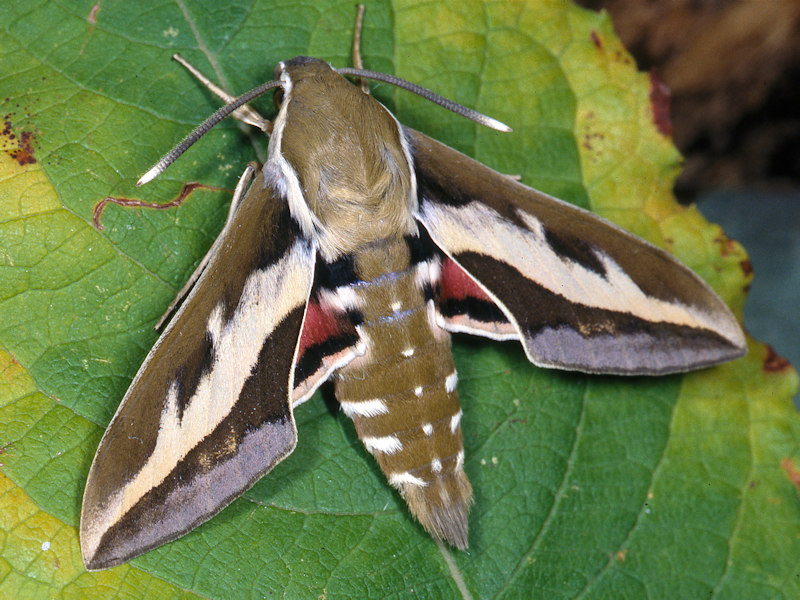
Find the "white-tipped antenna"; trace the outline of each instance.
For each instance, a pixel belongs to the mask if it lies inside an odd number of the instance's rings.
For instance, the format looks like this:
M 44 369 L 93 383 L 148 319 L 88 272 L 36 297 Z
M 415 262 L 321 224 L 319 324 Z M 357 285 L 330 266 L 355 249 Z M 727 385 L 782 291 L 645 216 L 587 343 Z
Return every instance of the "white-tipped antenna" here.
M 462 105 L 458 104 L 412 82 L 390 75 L 378 72 L 354 68 L 341 68 L 336 71 L 343 75 L 348 75 L 376 80 L 391 84 L 416 94 L 451 111 L 492 129 L 504 132 L 512 132 L 511 128 L 499 121 Z
M 214 126 L 239 108 L 269 90 L 276 87 L 283 85 L 281 81 L 274 80 L 262 84 L 245 93 L 219 109 L 171 150 L 140 178 L 136 185 L 141 186 L 152 180 L 160 174 L 198 140 Z

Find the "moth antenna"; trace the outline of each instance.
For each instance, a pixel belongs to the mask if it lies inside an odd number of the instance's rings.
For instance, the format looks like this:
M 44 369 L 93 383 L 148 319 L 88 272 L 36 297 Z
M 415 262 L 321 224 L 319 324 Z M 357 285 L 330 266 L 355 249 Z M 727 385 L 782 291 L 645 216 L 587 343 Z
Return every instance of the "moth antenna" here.
M 343 75 L 348 75 L 376 80 L 391 84 L 416 94 L 447 109 L 482 125 L 503 132 L 510 132 L 513 130 L 503 123 L 495 119 L 443 97 L 427 89 L 408 81 L 391 75 L 378 72 L 354 68 L 341 68 L 336 71 Z
M 171 57 L 185 68 L 208 89 L 226 104 L 235 100 L 236 97 L 228 93 L 223 89 L 218 86 L 178 53 Z M 272 122 L 264 118 L 249 106 L 245 105 L 233 112 L 233 117 L 249 125 L 256 127 L 269 135 L 272 133 Z
M 171 164 L 215 125 L 242 106 L 271 89 L 283 85 L 282 81 L 274 80 L 261 84 L 222 107 L 196 128 L 171 150 L 140 178 L 136 186 L 144 185 L 158 176 Z
M 363 18 L 365 10 L 365 6 L 362 4 L 357 4 L 357 14 L 354 28 L 352 48 L 352 55 L 353 67 L 360 70 L 363 70 L 363 63 L 361 58 L 360 49 L 361 35 L 363 23 Z M 365 79 L 359 78 L 358 80 L 359 86 L 364 94 L 369 94 L 369 88 Z

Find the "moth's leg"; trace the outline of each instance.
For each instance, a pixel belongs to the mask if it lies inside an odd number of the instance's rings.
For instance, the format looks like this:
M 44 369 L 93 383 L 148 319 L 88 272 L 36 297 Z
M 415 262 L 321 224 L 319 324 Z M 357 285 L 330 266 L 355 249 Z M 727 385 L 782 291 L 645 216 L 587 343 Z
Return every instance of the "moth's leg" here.
M 199 278 L 212 257 L 216 254 L 224 234 L 229 227 L 243 197 L 256 170 L 260 168 L 260 164 L 250 161 L 236 185 L 225 225 L 213 244 L 183 287 L 178 293 L 154 328 L 158 331 L 170 317 L 178 306 L 185 298 Z
M 359 69 L 364 69 L 360 53 L 361 31 L 362 33 L 363 18 L 365 7 L 362 3 L 357 6 L 357 13 L 354 28 L 352 50 L 352 57 L 353 67 Z M 367 81 L 363 78 L 357 78 L 357 80 L 361 89 L 364 93 L 369 94 L 369 89 Z
M 211 186 L 195 182 L 190 182 L 184 184 L 179 193 L 174 199 L 166 203 L 147 202 L 138 199 L 118 197 L 106 197 L 95 205 L 93 212 L 93 225 L 101 232 L 104 228 L 100 220 L 102 213 L 107 205 L 111 203 L 126 207 L 151 208 L 160 210 L 180 206 L 194 192 L 199 189 L 214 191 L 232 192 L 229 189 L 215 186 Z
M 172 58 L 178 62 L 183 66 L 197 79 L 213 93 L 227 104 L 236 99 L 236 97 L 231 95 L 215 84 L 194 66 L 178 54 L 174 54 Z M 268 134 L 271 134 L 273 125 L 271 121 L 264 118 L 257 112 L 246 104 L 233 112 L 232 116 L 240 121 L 258 128 Z

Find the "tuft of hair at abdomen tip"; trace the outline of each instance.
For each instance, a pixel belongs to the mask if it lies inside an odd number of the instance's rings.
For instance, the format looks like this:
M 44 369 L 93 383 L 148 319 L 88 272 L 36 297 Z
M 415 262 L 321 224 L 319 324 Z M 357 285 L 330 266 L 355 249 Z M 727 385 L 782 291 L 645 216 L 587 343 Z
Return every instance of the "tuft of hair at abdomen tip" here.
M 469 508 L 472 502 L 472 488 L 462 467 L 457 470 L 444 473 L 427 481 L 427 485 L 402 484 L 401 491 L 412 513 L 432 536 L 443 540 L 462 551 L 468 548 L 468 518 Z

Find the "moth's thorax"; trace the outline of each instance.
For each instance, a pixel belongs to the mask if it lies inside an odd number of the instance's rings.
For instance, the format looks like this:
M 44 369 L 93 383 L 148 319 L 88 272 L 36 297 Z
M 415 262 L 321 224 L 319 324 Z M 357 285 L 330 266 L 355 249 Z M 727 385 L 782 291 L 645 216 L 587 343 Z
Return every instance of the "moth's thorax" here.
M 290 61 L 284 71 L 289 84 L 279 119 L 283 120 L 278 132 L 280 154 L 296 175 L 306 208 L 319 234 L 326 239 L 321 242 L 334 246 L 338 254 L 353 252 L 366 243 L 388 237 L 398 237 L 417 232 L 413 211 L 415 187 L 409 152 L 405 147 L 397 121 L 383 106 L 320 61 L 310 61 L 297 65 Z M 304 206 L 293 206 L 293 212 L 303 211 Z M 307 215 L 300 215 L 298 221 L 302 224 Z
M 355 273 L 361 279 L 355 286 L 360 321 L 359 330 L 367 352 L 339 370 L 334 379 L 336 394 L 345 412 L 353 418 L 359 437 L 376 459 L 389 480 L 406 498 L 412 511 L 427 529 L 461 547 L 466 545 L 466 509 L 471 497 L 471 489 L 463 470 L 464 452 L 460 425 L 461 411 L 456 388 L 457 377 L 450 348 L 450 335 L 438 325 L 431 296 L 432 276 L 438 270 L 428 261 L 414 263 L 406 240 L 386 239 L 363 248 L 354 256 Z

